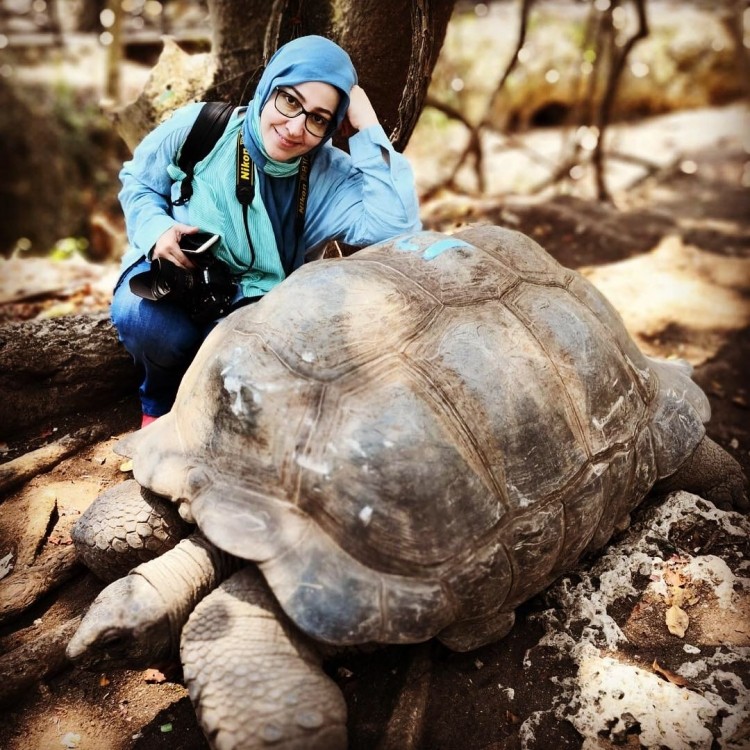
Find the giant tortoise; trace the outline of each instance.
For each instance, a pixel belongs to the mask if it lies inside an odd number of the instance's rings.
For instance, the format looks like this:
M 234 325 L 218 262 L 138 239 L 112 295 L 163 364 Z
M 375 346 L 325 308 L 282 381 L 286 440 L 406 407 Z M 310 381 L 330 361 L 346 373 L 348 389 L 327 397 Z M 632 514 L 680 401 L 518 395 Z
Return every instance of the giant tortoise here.
M 149 492 L 173 502 L 195 533 L 103 590 L 68 647 L 69 657 L 93 664 L 102 658 L 145 663 L 180 643 L 185 679 L 202 726 L 214 748 L 330 748 L 346 746 L 345 705 L 336 684 L 322 671 L 318 645 L 409 644 L 435 637 L 454 650 L 469 650 L 503 637 L 512 626 L 515 608 L 607 542 L 651 490 L 689 489 L 723 507 L 748 508 L 739 465 L 705 434 L 709 403 L 684 362 L 647 359 L 631 339 L 614 309 L 583 276 L 560 265 L 529 237 L 500 227 L 479 226 L 448 235 L 422 231 L 369 247 L 345 259 L 322 260 L 303 267 L 259 302 L 233 313 L 214 329 L 185 376 L 171 412 L 125 440 L 124 451 L 132 457 L 135 482 L 96 501 L 78 523 L 75 543 L 95 569 L 108 519 L 130 514 L 126 500 L 151 503 Z

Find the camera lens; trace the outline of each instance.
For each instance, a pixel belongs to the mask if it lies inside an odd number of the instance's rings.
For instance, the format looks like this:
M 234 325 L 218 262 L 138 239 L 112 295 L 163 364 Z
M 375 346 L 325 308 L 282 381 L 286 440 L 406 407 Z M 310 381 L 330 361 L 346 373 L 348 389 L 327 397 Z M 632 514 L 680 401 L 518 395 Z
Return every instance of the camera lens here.
M 169 284 L 162 274 L 157 274 L 152 286 L 152 291 L 155 299 L 159 299 L 170 293 L 171 289 Z

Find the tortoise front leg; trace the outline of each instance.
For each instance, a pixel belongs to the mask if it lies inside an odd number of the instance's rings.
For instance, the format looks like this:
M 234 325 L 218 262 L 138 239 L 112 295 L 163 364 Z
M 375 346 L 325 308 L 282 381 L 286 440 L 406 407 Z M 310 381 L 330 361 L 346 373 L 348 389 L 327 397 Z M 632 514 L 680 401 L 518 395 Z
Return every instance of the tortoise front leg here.
M 248 566 L 230 577 L 195 608 L 182 632 L 181 655 L 186 683 L 203 730 L 215 750 L 248 750 L 272 747 L 276 750 L 343 750 L 347 747 L 345 701 L 337 685 L 321 670 L 321 657 L 284 615 L 257 568 Z
M 144 668 L 176 655 L 181 631 L 190 613 L 198 601 L 237 568 L 238 561 L 215 547 L 197 533 L 182 540 L 177 546 L 155 559 L 141 564 L 124 577 L 108 585 L 95 599 L 67 647 L 67 658 L 89 668 L 120 666 L 132 668 Z

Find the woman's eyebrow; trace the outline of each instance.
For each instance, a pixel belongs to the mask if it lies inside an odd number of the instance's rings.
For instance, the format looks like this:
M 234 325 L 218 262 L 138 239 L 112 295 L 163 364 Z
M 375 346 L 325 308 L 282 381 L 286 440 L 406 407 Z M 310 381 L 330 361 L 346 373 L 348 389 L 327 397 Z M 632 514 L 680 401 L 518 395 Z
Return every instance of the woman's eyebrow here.
M 291 86 L 287 86 L 283 88 L 286 89 L 291 90 L 298 99 L 302 105 L 306 105 L 306 99 L 295 87 Z M 332 117 L 333 113 L 325 107 L 313 107 L 313 111 L 325 113 Z

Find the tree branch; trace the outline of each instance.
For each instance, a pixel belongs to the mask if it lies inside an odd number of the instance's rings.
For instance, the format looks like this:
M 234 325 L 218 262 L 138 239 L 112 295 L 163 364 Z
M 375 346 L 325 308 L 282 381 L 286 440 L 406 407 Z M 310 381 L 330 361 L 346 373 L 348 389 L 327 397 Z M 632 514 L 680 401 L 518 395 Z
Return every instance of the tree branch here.
M 484 192 L 486 186 L 483 170 L 483 154 L 481 142 L 481 131 L 486 128 L 493 128 L 492 117 L 495 102 L 505 86 L 506 82 L 518 63 L 519 54 L 525 43 L 528 29 L 528 19 L 534 0 L 522 0 L 521 15 L 519 26 L 519 34 L 515 49 L 495 90 L 491 96 L 482 118 L 477 126 L 473 126 L 456 109 L 432 99 L 428 99 L 426 104 L 443 112 L 450 117 L 459 121 L 466 126 L 469 131 L 469 140 L 464 150 L 456 162 L 449 176 L 440 184 L 436 186 L 426 193 L 422 198 L 427 199 L 443 188 L 454 187 L 457 175 L 461 168 L 469 157 L 473 156 L 475 161 L 474 166 L 477 177 L 478 189 L 480 193 Z
M 638 30 L 625 42 L 619 55 L 615 51 L 614 27 L 612 23 L 612 12 L 618 3 L 614 1 L 608 11 L 608 30 L 611 37 L 612 60 L 606 88 L 597 111 L 596 125 L 598 130 L 598 139 L 592 158 L 595 171 L 598 200 L 609 200 L 610 198 L 605 182 L 604 173 L 604 153 L 603 148 L 605 132 L 610 122 L 611 112 L 620 79 L 629 55 L 638 41 L 648 36 L 649 30 L 644 0 L 634 0 L 638 17 Z
M 80 624 L 82 617 L 75 617 L 52 630 L 44 632 L 30 642 L 0 657 L 0 706 L 8 703 L 43 678 L 51 676 L 69 664 L 65 652 L 68 643 Z

